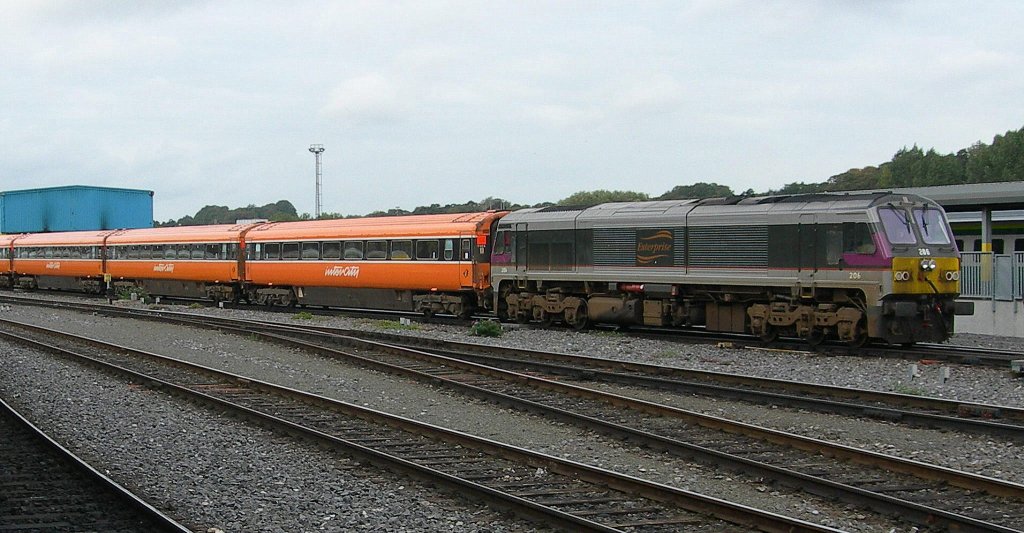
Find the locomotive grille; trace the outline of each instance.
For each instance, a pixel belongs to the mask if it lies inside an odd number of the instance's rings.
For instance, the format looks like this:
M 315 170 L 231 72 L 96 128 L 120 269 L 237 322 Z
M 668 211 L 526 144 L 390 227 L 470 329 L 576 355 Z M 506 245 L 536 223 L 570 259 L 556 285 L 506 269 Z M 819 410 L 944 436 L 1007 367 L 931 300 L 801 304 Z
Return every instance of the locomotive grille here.
M 754 267 L 767 268 L 768 246 L 768 232 L 766 226 L 723 226 L 695 227 L 691 226 L 689 230 L 689 266 L 696 267 Z
M 631 228 L 595 228 L 594 233 L 593 260 L 595 266 L 634 266 L 636 259 L 636 230 Z

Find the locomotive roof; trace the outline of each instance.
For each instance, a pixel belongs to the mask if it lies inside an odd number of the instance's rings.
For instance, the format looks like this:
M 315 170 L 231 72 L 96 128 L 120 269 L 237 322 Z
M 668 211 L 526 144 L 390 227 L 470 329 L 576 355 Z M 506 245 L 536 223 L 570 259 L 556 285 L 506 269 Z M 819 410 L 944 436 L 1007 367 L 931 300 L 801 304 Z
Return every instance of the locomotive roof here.
M 784 195 L 753 197 L 736 197 L 636 202 L 618 202 L 587 206 L 557 206 L 524 209 L 513 212 L 503 219 L 502 223 L 528 222 L 544 222 L 559 226 L 574 221 L 586 222 L 612 218 L 625 221 L 632 218 L 655 219 L 674 219 L 691 214 L 723 214 L 804 212 L 842 210 L 859 210 L 890 202 L 898 202 L 906 198 L 912 201 L 929 201 L 913 194 L 895 194 L 888 192 L 869 192 L 865 193 L 822 193 L 799 195 Z
M 465 234 L 489 229 L 490 222 L 501 216 L 504 212 L 487 211 L 483 212 L 450 214 L 355 218 L 291 222 L 264 223 L 254 228 L 246 234 L 247 240 L 258 241 L 276 240 L 361 238 L 369 236 L 410 236 L 435 236 Z

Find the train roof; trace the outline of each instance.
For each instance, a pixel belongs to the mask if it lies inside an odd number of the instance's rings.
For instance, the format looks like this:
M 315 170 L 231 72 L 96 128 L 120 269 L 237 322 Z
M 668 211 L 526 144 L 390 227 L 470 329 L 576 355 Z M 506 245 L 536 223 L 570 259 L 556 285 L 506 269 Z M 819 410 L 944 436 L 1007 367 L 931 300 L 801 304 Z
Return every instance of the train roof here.
M 105 237 L 114 232 L 110 230 L 100 230 L 98 231 L 85 231 L 41 233 L 23 234 L 14 236 L 13 241 L 14 246 L 101 246 Z
M 625 221 L 641 219 L 651 222 L 675 220 L 688 215 L 706 215 L 772 213 L 803 213 L 825 211 L 849 211 L 864 210 L 876 205 L 906 200 L 927 202 L 937 206 L 934 202 L 912 194 L 895 194 L 887 192 L 870 192 L 866 193 L 822 193 L 799 195 L 784 195 L 753 197 L 730 197 L 718 198 L 605 203 L 591 206 L 557 206 L 524 209 L 513 212 L 502 220 L 503 224 L 522 222 L 544 222 L 554 228 L 576 222 L 584 224 L 610 220 Z
M 472 213 L 355 218 L 291 222 L 279 222 L 262 224 L 254 228 L 246 234 L 246 240 L 253 241 L 320 239 L 356 239 L 368 237 L 407 237 L 456 235 L 489 230 L 490 223 L 506 212 L 487 211 Z
M 120 230 L 112 234 L 106 241 L 108 245 L 164 243 L 197 242 L 238 242 L 243 232 L 257 224 L 223 224 L 219 225 L 183 226 L 170 227 Z

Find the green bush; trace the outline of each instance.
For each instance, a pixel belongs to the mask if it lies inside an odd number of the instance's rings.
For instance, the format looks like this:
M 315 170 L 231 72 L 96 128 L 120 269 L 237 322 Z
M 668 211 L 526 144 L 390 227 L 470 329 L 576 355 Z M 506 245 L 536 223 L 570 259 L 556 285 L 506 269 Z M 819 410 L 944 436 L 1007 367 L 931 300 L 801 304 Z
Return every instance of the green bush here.
M 502 335 L 503 331 L 501 324 L 496 321 L 486 320 L 484 321 L 476 321 L 471 327 L 471 335 L 475 336 L 492 337 L 499 337 Z
M 296 313 L 293 317 L 293 319 L 302 320 L 310 320 L 314 318 L 314 315 L 309 312 L 304 311 Z

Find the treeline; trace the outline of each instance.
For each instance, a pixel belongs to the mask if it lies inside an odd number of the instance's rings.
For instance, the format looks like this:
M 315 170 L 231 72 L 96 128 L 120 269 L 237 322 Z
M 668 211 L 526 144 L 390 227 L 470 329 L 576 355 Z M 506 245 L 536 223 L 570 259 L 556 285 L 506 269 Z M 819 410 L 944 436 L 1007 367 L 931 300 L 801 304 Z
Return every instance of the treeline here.
M 792 182 L 779 189 L 756 193 L 751 189 L 735 193 L 729 186 L 704 182 L 678 186 L 656 197 L 642 192 L 614 190 L 580 191 L 558 201 L 529 205 L 519 204 L 499 198 L 489 197 L 479 201 L 441 205 L 437 203 L 408 210 L 397 208 L 360 215 L 343 215 L 339 213 L 323 213 L 321 219 L 390 216 L 416 214 L 440 214 L 473 212 L 489 210 L 512 210 L 528 207 L 542 207 L 554 205 L 594 205 L 607 202 L 690 199 L 768 194 L 795 194 L 872 189 L 1015 181 L 1024 181 L 1024 127 L 994 137 L 991 145 L 980 142 L 951 154 L 940 154 L 933 149 L 924 150 L 917 146 L 899 149 L 890 161 L 877 165 L 851 169 L 819 183 Z M 308 213 L 299 214 L 288 200 L 281 201 L 260 207 L 253 206 L 231 209 L 225 206 L 205 206 L 196 215 L 154 224 L 158 226 L 170 226 L 231 223 L 241 219 L 266 219 L 274 221 L 308 220 L 312 218 Z
M 955 153 L 941 154 L 932 149 L 924 150 L 916 145 L 898 150 L 891 160 L 878 165 L 852 169 L 830 177 L 826 182 L 819 184 L 793 183 L 776 192 L 789 193 L 854 190 L 880 188 L 920 187 L 961 184 L 1024 181 L 1024 128 L 1009 131 L 1003 135 L 996 135 L 991 144 L 978 142 Z
M 155 222 L 154 227 L 161 227 L 222 224 L 232 224 L 239 220 L 252 219 L 264 219 L 272 221 L 288 221 L 301 220 L 302 216 L 298 214 L 293 204 L 285 199 L 259 207 L 251 204 L 245 207 L 232 209 L 226 206 L 209 205 L 202 208 L 193 216 L 186 216 L 176 220 L 172 219 L 162 223 Z

